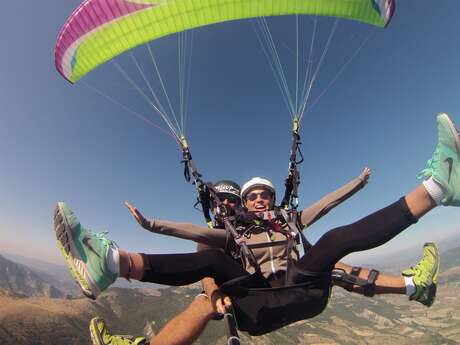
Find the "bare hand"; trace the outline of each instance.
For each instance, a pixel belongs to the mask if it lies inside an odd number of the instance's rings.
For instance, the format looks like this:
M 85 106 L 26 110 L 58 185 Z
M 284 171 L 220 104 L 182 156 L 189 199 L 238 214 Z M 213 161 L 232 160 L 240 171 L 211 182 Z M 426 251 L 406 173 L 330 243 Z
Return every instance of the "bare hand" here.
M 372 172 L 371 172 L 370 168 L 366 167 L 365 167 L 359 177 L 363 182 L 365 184 L 367 184 Z
M 149 223 L 148 221 L 136 207 L 132 206 L 129 202 L 125 202 L 125 205 L 131 213 L 132 215 L 139 224 L 143 227 L 148 230 L 150 230 Z

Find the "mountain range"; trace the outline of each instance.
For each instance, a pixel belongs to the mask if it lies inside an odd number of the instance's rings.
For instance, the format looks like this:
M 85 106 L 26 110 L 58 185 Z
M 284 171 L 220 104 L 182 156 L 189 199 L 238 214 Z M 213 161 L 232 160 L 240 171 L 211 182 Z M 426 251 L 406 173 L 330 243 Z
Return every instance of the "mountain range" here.
M 51 298 L 60 298 L 65 297 L 65 292 L 57 288 L 58 284 L 52 285 L 53 280 L 49 277 L 34 271 L 24 265 L 11 261 L 0 255 L 0 288 L 20 295 L 29 296 L 45 296 Z
M 0 345 L 14 345 L 91 345 L 87 325 L 93 316 L 103 316 L 113 333 L 154 336 L 168 320 L 185 308 L 199 291 L 199 286 L 160 289 L 150 288 L 134 289 L 112 288 L 101 295 L 96 301 L 70 294 L 59 285 L 55 286 L 41 273 L 0 256 Z M 270 334 L 259 337 L 251 337 L 241 333 L 243 344 L 376 344 L 420 345 L 437 344 L 460 344 L 460 273 L 460 246 L 443 252 L 441 282 L 435 304 L 428 308 L 401 295 L 381 295 L 369 298 L 347 292 L 339 288 L 334 288 L 330 303 L 324 313 L 314 319 L 301 321 Z M 213 320 L 195 344 L 225 344 L 223 323 Z

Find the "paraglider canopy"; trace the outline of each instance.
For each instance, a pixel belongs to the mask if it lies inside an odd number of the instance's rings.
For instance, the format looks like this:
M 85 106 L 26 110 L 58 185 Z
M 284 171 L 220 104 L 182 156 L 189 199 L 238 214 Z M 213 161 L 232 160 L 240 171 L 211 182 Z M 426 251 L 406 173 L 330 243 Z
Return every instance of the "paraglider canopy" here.
M 267 16 L 299 14 L 341 17 L 359 21 L 382 27 L 386 26 L 391 19 L 395 8 L 394 0 L 240 0 L 236 1 L 216 0 L 86 0 L 76 9 L 63 26 L 57 40 L 55 51 L 55 64 L 61 75 L 71 83 L 75 83 L 86 74 L 101 64 L 126 51 L 139 45 L 164 36 L 202 26 L 226 21 Z

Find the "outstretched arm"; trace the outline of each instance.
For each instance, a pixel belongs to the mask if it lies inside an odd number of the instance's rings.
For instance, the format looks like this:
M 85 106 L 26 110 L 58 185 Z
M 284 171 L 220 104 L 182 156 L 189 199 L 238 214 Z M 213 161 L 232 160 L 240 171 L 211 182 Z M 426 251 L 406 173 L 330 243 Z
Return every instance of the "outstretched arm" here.
M 335 207 L 353 195 L 367 184 L 371 174 L 371 170 L 367 167 L 365 167 L 359 176 L 335 191 L 330 193 L 314 204 L 301 211 L 301 224 L 304 226 L 309 226 L 326 214 Z
M 226 242 L 226 234 L 224 230 L 212 229 L 188 223 L 180 223 L 155 219 L 146 219 L 139 210 L 127 202 L 124 203 L 133 216 L 140 225 L 147 230 L 156 233 L 171 236 L 194 241 L 198 243 L 206 244 L 211 246 L 223 248 Z

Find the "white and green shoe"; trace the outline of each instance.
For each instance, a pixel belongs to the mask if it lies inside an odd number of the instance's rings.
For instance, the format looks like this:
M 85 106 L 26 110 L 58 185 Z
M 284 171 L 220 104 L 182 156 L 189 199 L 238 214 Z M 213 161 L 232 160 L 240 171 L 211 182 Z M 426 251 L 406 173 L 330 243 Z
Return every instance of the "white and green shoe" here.
M 66 203 L 60 202 L 55 206 L 54 217 L 54 224 L 58 245 L 64 257 L 70 272 L 87 297 L 94 299 L 117 279 L 117 274 L 113 273 L 108 269 L 107 262 L 107 253 L 112 248 L 116 248 L 116 244 L 105 237 L 105 233 L 94 233 L 82 226 L 75 215 L 70 209 Z
M 402 275 L 406 277 L 412 277 L 416 290 L 409 298 L 411 300 L 415 300 L 427 306 L 430 306 L 434 303 L 436 295 L 440 265 L 440 258 L 439 251 L 435 243 L 424 243 L 424 253 L 423 257 L 418 264 L 414 267 L 409 268 L 403 271 Z
M 445 192 L 445 195 L 441 202 L 444 206 L 460 206 L 460 135 L 453 121 L 444 112 L 437 115 L 438 141 L 435 151 L 432 157 L 428 162 L 426 168 L 419 173 L 418 178 L 427 178 L 432 177 L 435 181 L 441 185 Z
M 148 343 L 144 337 L 135 337 L 127 335 L 111 335 L 108 331 L 106 324 L 102 318 L 96 317 L 91 320 L 89 329 L 93 345 L 147 345 Z

